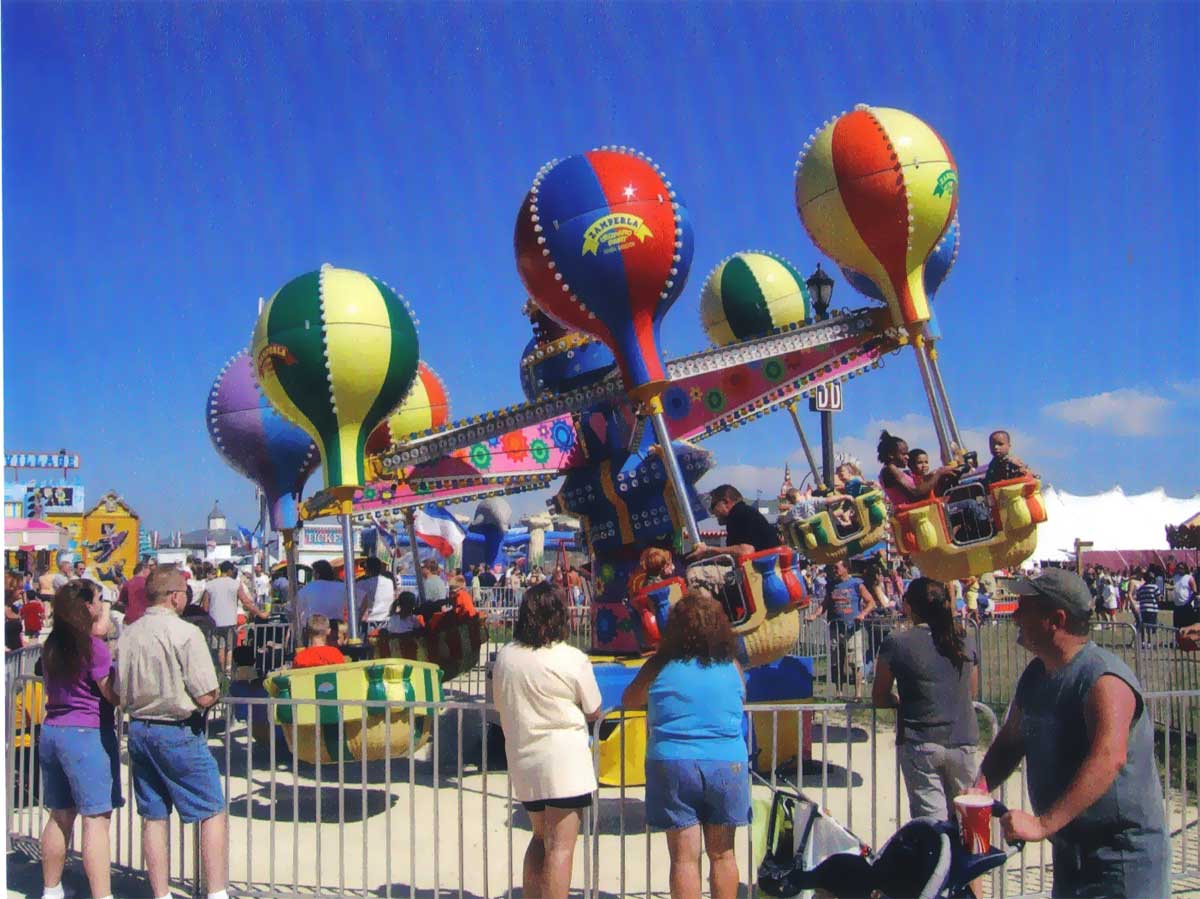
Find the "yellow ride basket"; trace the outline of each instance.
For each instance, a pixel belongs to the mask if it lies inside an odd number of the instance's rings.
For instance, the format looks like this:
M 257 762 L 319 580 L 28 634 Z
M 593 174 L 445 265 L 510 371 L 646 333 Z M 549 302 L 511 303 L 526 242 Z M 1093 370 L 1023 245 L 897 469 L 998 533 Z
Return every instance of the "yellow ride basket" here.
M 409 660 L 379 659 L 328 666 L 280 670 L 264 680 L 268 695 L 281 699 L 304 700 L 355 700 L 347 705 L 326 705 L 309 702 L 281 703 L 275 706 L 275 723 L 279 725 L 291 752 L 299 759 L 310 764 L 328 764 L 343 760 L 375 761 L 386 758 L 399 758 L 429 741 L 436 708 L 427 705 L 388 707 L 383 703 L 437 703 L 443 700 L 441 672 L 437 665 Z
M 871 490 L 854 497 L 846 497 L 842 500 L 850 509 L 855 526 L 851 528 L 840 526 L 828 508 L 807 519 L 785 523 L 784 536 L 789 545 L 801 552 L 812 562 L 818 564 L 833 564 L 856 556 L 885 539 L 887 513 L 883 493 L 878 490 Z
M 965 542 L 955 541 L 947 512 L 947 497 L 937 497 L 918 503 L 897 507 L 892 520 L 893 532 L 899 551 L 911 557 L 925 576 L 944 581 L 976 576 L 1001 569 L 1016 568 L 1033 554 L 1037 544 L 1036 527 L 1047 518 L 1039 480 L 1026 476 L 990 484 L 986 489 L 987 505 L 991 517 L 992 533 L 987 539 Z

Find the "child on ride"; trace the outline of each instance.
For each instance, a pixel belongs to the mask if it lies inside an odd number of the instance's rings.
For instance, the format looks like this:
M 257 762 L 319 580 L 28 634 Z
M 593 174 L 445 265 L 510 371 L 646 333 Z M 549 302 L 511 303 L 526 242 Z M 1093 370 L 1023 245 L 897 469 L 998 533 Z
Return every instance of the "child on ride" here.
M 950 466 L 943 466 L 923 477 L 916 477 L 909 469 L 909 451 L 906 441 L 883 430 L 877 446 L 877 458 L 883 465 L 879 477 L 879 481 L 888 500 L 894 507 L 922 501 L 935 492 L 940 494 L 956 480 L 956 469 Z
M 1006 430 L 995 430 L 989 436 L 989 446 L 992 456 L 984 476 L 984 483 L 988 485 L 997 482 L 1025 476 L 1031 473 L 1028 466 L 1019 459 L 1011 454 L 1011 436 Z
M 306 627 L 308 642 L 307 647 L 298 651 L 293 661 L 293 668 L 303 668 L 342 664 L 346 662 L 346 658 L 338 648 L 329 644 L 332 627 L 330 620 L 324 615 L 314 614 L 309 617 Z
M 397 636 L 417 631 L 423 628 L 423 620 L 416 614 L 417 598 L 411 591 L 402 591 L 392 604 L 386 630 L 391 635 Z
M 874 488 L 874 484 L 865 479 L 861 470 L 855 463 L 845 462 L 835 468 L 836 477 L 841 480 L 840 491 L 852 497 L 856 497 Z M 838 486 L 836 479 L 834 486 Z

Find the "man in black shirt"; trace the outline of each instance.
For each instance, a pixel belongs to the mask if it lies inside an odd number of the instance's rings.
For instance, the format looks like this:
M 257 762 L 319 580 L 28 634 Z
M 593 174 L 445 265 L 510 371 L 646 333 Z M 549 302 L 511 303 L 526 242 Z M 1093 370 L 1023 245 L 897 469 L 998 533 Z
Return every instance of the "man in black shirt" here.
M 759 512 L 745 503 L 743 497 L 735 487 L 725 484 L 717 487 L 710 493 L 709 503 L 710 511 L 726 528 L 726 544 L 724 548 L 705 546 L 696 547 L 689 558 L 696 559 L 724 553 L 737 557 L 755 552 L 780 546 L 781 542 L 777 529 Z

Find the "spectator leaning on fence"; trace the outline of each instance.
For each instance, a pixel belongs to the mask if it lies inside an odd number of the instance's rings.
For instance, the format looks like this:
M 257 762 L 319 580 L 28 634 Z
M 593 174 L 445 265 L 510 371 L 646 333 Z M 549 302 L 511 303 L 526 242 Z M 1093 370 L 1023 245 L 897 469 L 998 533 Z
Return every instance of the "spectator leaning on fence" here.
M 977 776 L 976 746 L 980 736 L 972 702 L 978 683 L 976 647 L 952 612 L 944 584 L 921 577 L 911 583 L 903 598 L 903 609 L 915 627 L 893 633 L 884 640 L 876 665 L 872 696 L 875 707 L 898 709 L 897 751 L 913 817 L 953 818 L 953 798 L 969 788 Z M 891 691 L 895 682 L 899 696 Z
M 646 662 L 621 699 L 627 709 L 647 708 L 648 739 L 645 758 L 646 814 L 649 826 L 667 831 L 672 899 L 697 899 L 701 896 L 700 843 L 710 860 L 710 883 L 712 899 L 733 899 L 737 894 L 739 877 L 734 851 L 735 828 L 749 821 L 750 800 L 747 746 L 742 734 L 745 687 L 736 656 L 737 644 L 726 613 L 706 589 L 692 589 L 671 610 L 658 652 Z
M 997 788 L 1024 759 L 1033 814 L 1014 809 L 1000 820 L 1006 840 L 1051 841 L 1053 862 L 1053 896 L 1167 897 L 1170 861 L 1162 790 L 1156 765 L 1153 721 L 1136 676 L 1119 658 L 1089 641 L 1092 598 L 1083 579 L 1070 570 L 1049 568 L 1038 577 L 1017 581 L 1018 606 L 1015 616 L 1019 643 L 1035 656 L 1021 675 L 1006 720 L 983 760 L 977 788 L 985 792 Z
M 600 717 L 601 696 L 591 664 L 585 654 L 567 643 L 568 619 L 564 593 L 547 582 L 527 589 L 521 603 L 514 631 L 514 641 L 499 649 L 493 669 L 494 698 L 505 737 L 510 779 L 514 796 L 521 801 L 530 818 L 534 832 L 524 858 L 523 883 L 525 896 L 564 899 L 569 889 L 575 843 L 579 833 L 583 809 L 590 806 L 597 784 L 589 742 L 588 723 Z
M 118 683 L 121 702 L 131 720 L 128 730 L 128 748 L 138 812 L 141 817 L 143 851 L 154 897 L 168 897 L 168 819 L 173 806 L 184 823 L 200 822 L 201 856 L 209 899 L 226 899 L 227 863 L 225 802 L 215 759 L 205 743 L 204 711 L 219 700 L 218 679 L 209 649 L 199 629 L 178 618 L 188 599 L 184 575 L 171 568 L 155 570 L 147 580 L 147 614 L 123 632 L 118 643 Z
M 75 580 L 58 589 L 53 602 L 54 626 L 45 643 L 42 656 L 47 713 L 39 736 L 39 755 L 42 778 L 42 799 L 51 813 L 41 836 L 44 899 L 61 899 L 64 895 L 61 879 L 76 814 L 83 816 L 82 839 L 83 863 L 93 897 L 111 897 L 109 827 L 112 809 L 122 806 L 113 705 L 118 701 L 112 686 L 112 658 L 104 640 L 93 631 L 103 631 L 104 611 L 100 590 L 89 581 Z

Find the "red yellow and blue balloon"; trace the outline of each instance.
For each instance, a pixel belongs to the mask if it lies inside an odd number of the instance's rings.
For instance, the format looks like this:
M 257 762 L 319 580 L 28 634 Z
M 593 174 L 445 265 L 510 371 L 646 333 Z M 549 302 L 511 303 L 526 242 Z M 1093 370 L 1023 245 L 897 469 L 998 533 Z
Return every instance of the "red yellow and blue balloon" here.
M 746 251 L 733 254 L 718 264 L 708 276 L 701 291 L 701 320 L 706 333 L 715 346 L 725 346 L 735 342 L 761 336 L 777 329 L 811 320 L 813 316 L 812 302 L 805 280 L 789 261 L 770 253 Z
M 518 216 L 514 241 L 519 272 L 535 304 L 557 322 L 599 338 L 614 352 L 627 390 L 637 401 L 659 394 L 667 382 L 659 345 L 659 331 L 664 315 L 681 291 L 689 272 L 693 251 L 692 229 L 685 208 L 657 165 L 633 149 L 608 147 L 551 162 L 540 170 Z
M 429 365 L 422 361 L 418 365 L 417 373 L 408 395 L 398 407 L 367 436 L 366 451 L 368 455 L 384 453 L 393 445 L 403 443 L 415 437 L 444 426 L 450 419 L 450 406 L 448 393 L 442 380 Z
M 407 395 L 418 367 L 418 343 L 415 324 L 405 301 L 382 281 L 357 271 L 327 265 L 291 280 L 275 293 L 261 311 L 253 336 L 252 356 L 261 388 L 274 408 L 306 431 L 318 443 L 327 489 L 347 492 L 365 482 L 364 457 L 367 437 Z
M 922 120 L 903 110 L 861 105 L 825 124 L 805 145 L 796 169 L 795 198 L 800 217 L 815 245 L 840 265 L 860 273 L 880 288 L 896 323 L 915 335 L 930 316 L 924 274 L 927 259 L 953 219 L 957 208 L 958 172 L 950 150 L 940 136 Z

